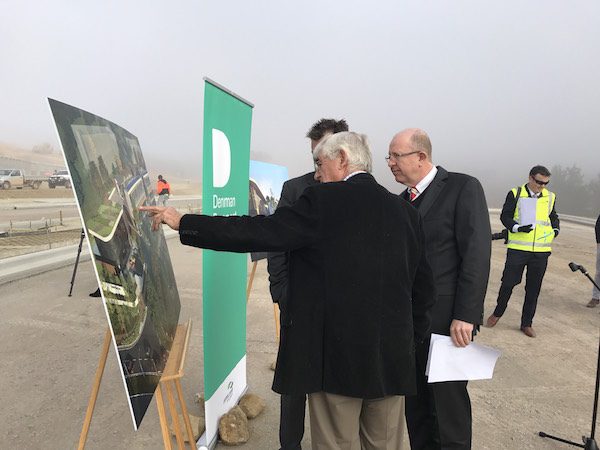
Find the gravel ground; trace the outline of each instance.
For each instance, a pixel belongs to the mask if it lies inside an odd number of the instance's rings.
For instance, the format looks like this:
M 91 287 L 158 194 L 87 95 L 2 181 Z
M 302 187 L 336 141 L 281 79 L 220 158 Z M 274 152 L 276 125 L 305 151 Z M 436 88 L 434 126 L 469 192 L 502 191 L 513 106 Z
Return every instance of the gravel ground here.
M 531 449 L 566 449 L 567 445 L 540 438 L 536 433 L 543 431 L 576 441 L 590 433 L 600 320 L 600 309 L 585 308 L 592 286 L 580 273 L 572 273 L 566 265 L 573 260 L 593 271 L 595 259 L 595 244 L 593 227 L 564 223 L 549 263 L 534 324 L 538 337 L 531 340 L 518 329 L 523 296 L 522 285 L 516 288 L 506 314 L 494 329 L 483 328 L 476 341 L 502 350 L 493 379 L 470 383 L 473 411 L 474 449 L 504 450 Z M 73 298 L 67 296 L 72 269 L 68 267 L 0 286 L 2 311 L 0 318 L 0 387 L 3 407 L 0 411 L 0 449 L 56 449 L 75 448 L 78 439 L 106 325 L 104 310 L 100 302 L 87 296 L 96 287 L 91 265 L 88 261 L 78 271 Z M 251 423 L 251 439 L 242 449 L 277 449 L 278 408 L 279 397 L 271 391 L 272 373 L 269 368 L 276 354 L 272 305 L 268 291 L 265 261 L 259 263 L 248 310 L 248 380 L 251 391 L 266 399 L 267 410 Z M 162 449 L 162 443 L 155 404 L 151 405 L 139 431 L 134 433 L 114 353 L 111 349 L 86 449 Z M 180 322 L 193 318 L 192 334 L 183 383 L 184 395 L 192 413 L 199 413 L 193 394 L 202 391 L 201 251 L 180 245 L 177 239 L 169 239 L 169 246 L 182 304 Z M 486 317 L 493 310 L 505 257 L 505 246 L 499 241 L 493 243 L 492 270 L 485 307 Z M 303 447 L 310 448 L 308 425 Z M 500 223 L 494 213 L 493 228 L 499 230 Z

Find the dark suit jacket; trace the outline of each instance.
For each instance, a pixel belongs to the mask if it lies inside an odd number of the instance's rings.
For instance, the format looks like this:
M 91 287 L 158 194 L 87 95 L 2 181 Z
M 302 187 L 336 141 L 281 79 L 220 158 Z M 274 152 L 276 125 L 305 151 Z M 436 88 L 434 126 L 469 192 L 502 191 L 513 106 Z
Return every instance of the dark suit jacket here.
M 288 285 L 287 266 L 288 253 L 279 252 L 269 253 L 267 267 L 269 275 L 270 291 L 273 302 L 279 303 L 280 312 L 282 316 L 282 321 L 285 323 L 287 314 L 287 289 Z M 318 184 L 314 177 L 314 171 L 286 181 L 283 186 L 279 202 L 277 208 L 293 205 L 298 199 L 307 187 Z
M 448 335 L 453 318 L 478 325 L 482 323 L 484 301 L 489 276 L 491 252 L 491 231 L 488 210 L 482 186 L 476 178 L 464 174 L 448 172 L 440 166 L 434 179 L 426 190 L 422 200 L 417 207 L 422 218 L 426 238 L 427 256 L 433 271 L 438 295 L 438 299 L 431 311 L 431 332 Z
M 379 185 L 370 174 L 357 174 L 345 182 L 328 183 L 309 187 L 293 206 L 280 208 L 271 216 L 217 217 L 186 215 L 180 220 L 181 243 L 198 247 L 234 252 L 291 250 L 289 256 L 289 310 L 287 328 L 281 339 L 273 387 L 276 392 L 287 394 L 300 394 L 320 391 L 359 398 L 378 398 L 388 395 L 414 394 L 415 388 L 414 334 L 421 340 L 429 328 L 428 312 L 435 296 L 432 273 L 425 256 L 424 238 L 417 211 L 406 202 Z

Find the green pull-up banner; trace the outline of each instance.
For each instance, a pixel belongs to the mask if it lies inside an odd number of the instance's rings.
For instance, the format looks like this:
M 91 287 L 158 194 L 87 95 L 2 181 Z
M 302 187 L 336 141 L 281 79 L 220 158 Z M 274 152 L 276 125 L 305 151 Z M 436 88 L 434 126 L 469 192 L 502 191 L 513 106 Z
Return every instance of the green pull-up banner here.
M 206 432 L 198 443 L 211 449 L 216 443 L 219 417 L 235 406 L 246 389 L 246 307 L 247 255 L 203 250 L 203 273 L 202 277 L 203 295 L 204 377 Z M 202 213 L 206 215 L 243 215 L 248 213 L 248 198 L 249 160 L 252 112 L 253 105 L 214 82 L 205 77 L 203 151 Z

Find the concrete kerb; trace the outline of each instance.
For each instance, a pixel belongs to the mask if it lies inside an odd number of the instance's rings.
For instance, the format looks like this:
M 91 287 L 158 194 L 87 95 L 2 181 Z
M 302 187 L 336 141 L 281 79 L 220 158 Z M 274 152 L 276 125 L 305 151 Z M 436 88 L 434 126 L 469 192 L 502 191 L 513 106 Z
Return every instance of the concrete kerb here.
M 25 278 L 69 265 L 74 264 L 77 254 L 78 244 L 68 246 L 21 255 L 0 260 L 0 285 Z M 86 245 L 82 250 L 80 261 L 85 261 L 91 259 Z
M 42 273 L 74 264 L 77 256 L 78 245 L 71 245 L 63 247 L 36 252 L 3 259 L 0 259 L 0 285 L 11 282 L 23 279 L 33 275 Z M 89 260 L 90 256 L 87 244 L 83 244 L 80 258 L 80 262 Z M 179 236 L 177 232 L 169 229 L 164 231 L 165 238 L 170 239 Z

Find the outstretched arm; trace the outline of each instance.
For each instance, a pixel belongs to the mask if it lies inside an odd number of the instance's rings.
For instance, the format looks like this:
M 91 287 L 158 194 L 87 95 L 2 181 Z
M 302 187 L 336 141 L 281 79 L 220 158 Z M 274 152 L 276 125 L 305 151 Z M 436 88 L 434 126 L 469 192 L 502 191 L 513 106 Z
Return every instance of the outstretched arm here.
M 257 251 L 285 251 L 297 249 L 315 242 L 321 231 L 317 203 L 314 195 L 304 195 L 291 207 L 286 207 L 279 209 L 271 216 L 257 216 L 253 217 L 245 216 L 212 216 L 188 214 L 182 216 L 172 207 L 157 207 L 153 206 L 141 207 L 140 211 L 147 212 L 152 218 L 152 229 L 157 230 L 161 224 L 165 224 L 175 230 L 179 230 L 181 242 L 186 245 L 215 250 L 243 253 Z

